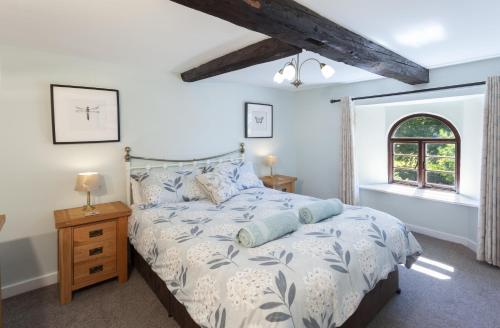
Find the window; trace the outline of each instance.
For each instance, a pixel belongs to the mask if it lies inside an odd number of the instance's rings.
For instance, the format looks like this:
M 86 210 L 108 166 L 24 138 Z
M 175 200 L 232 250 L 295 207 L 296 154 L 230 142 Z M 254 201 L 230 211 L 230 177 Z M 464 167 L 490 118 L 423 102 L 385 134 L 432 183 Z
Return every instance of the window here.
M 460 152 L 460 137 L 455 127 L 448 121 L 440 117 L 428 114 L 418 114 L 404 117 L 393 126 L 389 134 L 389 183 L 398 183 L 412 185 L 422 188 L 437 188 L 458 191 L 459 187 Z

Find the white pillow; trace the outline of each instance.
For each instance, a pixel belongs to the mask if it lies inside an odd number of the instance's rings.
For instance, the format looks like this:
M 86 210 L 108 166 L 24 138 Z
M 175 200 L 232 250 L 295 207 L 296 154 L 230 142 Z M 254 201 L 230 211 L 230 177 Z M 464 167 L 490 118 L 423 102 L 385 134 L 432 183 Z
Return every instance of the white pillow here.
M 197 175 L 196 179 L 200 185 L 209 197 L 213 203 L 217 204 L 217 205 L 222 203 L 239 194 L 239 190 L 236 183 L 232 180 L 231 176 L 227 175 L 222 172 L 211 172 Z

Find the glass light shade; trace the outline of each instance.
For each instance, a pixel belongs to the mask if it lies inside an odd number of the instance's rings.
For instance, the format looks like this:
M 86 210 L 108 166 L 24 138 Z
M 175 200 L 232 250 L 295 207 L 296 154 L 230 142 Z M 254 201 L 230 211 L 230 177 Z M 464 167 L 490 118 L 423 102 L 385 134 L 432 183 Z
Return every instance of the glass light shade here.
M 291 81 L 295 78 L 296 74 L 296 69 L 294 65 L 293 64 L 289 64 L 284 68 L 283 73 L 284 77 L 289 81 Z
M 324 77 L 324 78 L 328 79 L 332 77 L 335 73 L 335 70 L 330 66 L 325 64 L 321 64 L 321 72 Z
M 285 78 L 283 74 L 283 70 L 281 70 L 275 74 L 274 78 L 274 82 L 278 83 L 279 84 L 283 83 L 283 82 Z

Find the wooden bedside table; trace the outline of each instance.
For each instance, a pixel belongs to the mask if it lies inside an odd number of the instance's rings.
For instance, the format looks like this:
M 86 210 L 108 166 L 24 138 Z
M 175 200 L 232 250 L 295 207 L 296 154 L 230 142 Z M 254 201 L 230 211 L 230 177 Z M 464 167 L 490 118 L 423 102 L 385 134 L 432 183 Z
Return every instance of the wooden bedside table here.
M 267 176 L 261 177 L 261 179 L 266 187 L 278 190 L 285 192 L 294 193 L 295 191 L 295 183 L 298 179 L 295 177 L 280 175 L 274 175 L 272 176 Z
M 95 215 L 86 216 L 81 207 L 54 211 L 55 226 L 58 230 L 58 246 L 59 288 L 60 304 L 70 303 L 72 299 L 72 292 L 79 289 L 111 278 L 118 277 L 119 283 L 128 281 L 127 258 L 128 218 L 131 213 L 131 209 L 121 202 L 113 202 L 96 205 L 96 209 L 99 213 Z

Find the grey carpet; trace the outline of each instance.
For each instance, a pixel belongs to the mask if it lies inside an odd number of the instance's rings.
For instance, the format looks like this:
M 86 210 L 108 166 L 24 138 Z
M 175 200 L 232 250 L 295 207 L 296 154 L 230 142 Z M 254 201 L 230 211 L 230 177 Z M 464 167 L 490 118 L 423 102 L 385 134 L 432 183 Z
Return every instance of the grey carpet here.
M 448 280 L 442 280 L 414 270 L 400 269 L 402 294 L 394 297 L 369 326 L 370 328 L 443 327 L 459 327 L 496 328 L 500 327 L 500 269 L 475 262 L 473 253 L 465 247 L 424 236 L 416 235 L 424 249 L 425 257 L 448 265 L 454 268 L 453 272 L 441 269 L 433 265 L 419 262 L 419 265 L 450 277 Z M 38 327 L 79 327 L 109 327 L 132 328 L 147 327 L 178 328 L 177 324 L 168 316 L 166 311 L 138 273 L 134 271 L 126 284 L 121 286 L 114 280 L 75 293 L 73 302 L 63 306 L 58 304 L 56 286 L 51 286 L 11 298 L 4 301 L 5 328 Z

